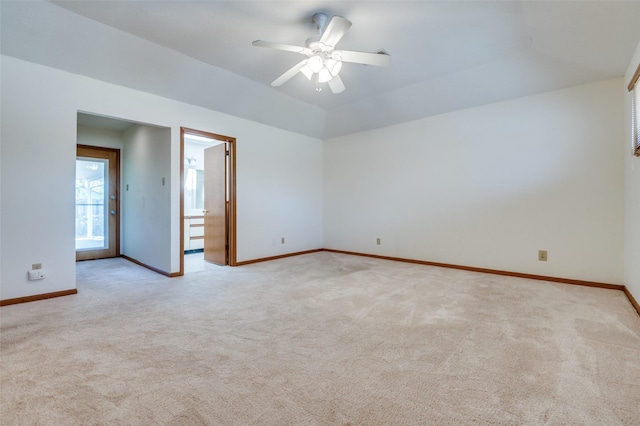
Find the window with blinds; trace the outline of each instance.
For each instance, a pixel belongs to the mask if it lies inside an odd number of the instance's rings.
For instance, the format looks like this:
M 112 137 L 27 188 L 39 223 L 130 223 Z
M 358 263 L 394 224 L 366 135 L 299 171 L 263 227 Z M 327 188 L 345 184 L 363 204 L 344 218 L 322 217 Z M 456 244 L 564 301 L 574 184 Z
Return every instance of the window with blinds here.
M 634 155 L 640 156 L 640 81 L 639 83 L 640 75 L 640 64 L 628 86 L 629 91 L 631 92 L 632 102 L 632 147 Z

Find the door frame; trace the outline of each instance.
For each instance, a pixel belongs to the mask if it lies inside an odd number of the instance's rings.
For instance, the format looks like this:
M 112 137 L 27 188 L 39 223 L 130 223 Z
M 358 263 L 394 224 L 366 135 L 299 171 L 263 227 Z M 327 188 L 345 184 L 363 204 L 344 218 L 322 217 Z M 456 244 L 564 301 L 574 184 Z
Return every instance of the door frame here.
M 227 173 L 229 192 L 229 207 L 227 212 L 228 258 L 228 266 L 237 266 L 236 227 L 236 138 L 184 127 L 180 127 L 180 270 L 179 275 L 184 275 L 184 188 L 185 184 L 184 165 L 184 141 L 185 135 L 190 135 L 199 136 L 219 141 L 228 143 L 229 157 L 229 161 Z
M 88 149 L 105 153 L 105 157 L 99 157 L 81 156 L 88 158 L 94 158 L 107 159 L 109 154 L 115 155 L 114 165 L 115 175 L 112 185 L 110 175 L 110 188 L 113 184 L 113 191 L 116 198 L 111 201 L 115 202 L 115 235 L 113 243 L 115 251 L 113 256 L 107 256 L 110 257 L 120 257 L 121 254 L 120 249 L 120 181 L 121 177 L 120 162 L 120 149 L 95 146 L 80 144 L 76 144 L 76 160 L 78 157 L 78 151 L 82 149 Z M 78 251 L 76 249 L 76 261 L 96 259 L 99 257 L 78 255 Z M 111 175 L 111 169 L 108 173 Z M 89 251 L 85 251 L 84 253 L 89 253 Z

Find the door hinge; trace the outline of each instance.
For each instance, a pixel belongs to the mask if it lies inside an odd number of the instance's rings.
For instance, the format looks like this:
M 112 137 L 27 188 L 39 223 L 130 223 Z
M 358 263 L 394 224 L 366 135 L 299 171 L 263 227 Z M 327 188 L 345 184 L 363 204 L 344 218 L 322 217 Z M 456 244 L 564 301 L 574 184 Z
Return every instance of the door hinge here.
M 230 151 L 227 150 L 226 152 L 226 156 L 229 156 L 230 155 Z

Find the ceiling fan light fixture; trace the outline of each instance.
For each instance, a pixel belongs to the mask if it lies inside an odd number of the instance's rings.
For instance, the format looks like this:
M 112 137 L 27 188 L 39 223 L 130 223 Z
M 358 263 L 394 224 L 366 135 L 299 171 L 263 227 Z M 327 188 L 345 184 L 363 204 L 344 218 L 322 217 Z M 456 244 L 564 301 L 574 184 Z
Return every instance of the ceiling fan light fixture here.
M 316 54 L 316 55 L 310 57 L 308 61 L 308 65 L 310 69 L 313 73 L 318 73 L 322 70 L 324 66 L 324 62 L 322 57 L 320 55 Z
M 300 71 L 308 80 L 312 80 L 311 79 L 313 75 L 313 72 L 308 64 L 301 68 Z
M 334 76 L 338 75 L 342 68 L 342 62 L 331 58 L 327 60 L 325 65 L 327 69 L 328 69 L 332 76 Z
M 330 72 L 325 66 L 323 69 L 321 69 L 318 75 L 318 81 L 319 83 L 323 83 L 327 82 L 333 78 L 333 76 Z

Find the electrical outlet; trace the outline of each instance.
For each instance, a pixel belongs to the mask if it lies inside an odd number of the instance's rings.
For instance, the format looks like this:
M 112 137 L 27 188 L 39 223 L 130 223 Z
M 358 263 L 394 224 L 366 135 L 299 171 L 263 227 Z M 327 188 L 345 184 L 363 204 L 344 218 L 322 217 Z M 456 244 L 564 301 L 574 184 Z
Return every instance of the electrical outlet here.
M 41 280 L 45 278 L 44 270 L 40 269 L 35 269 L 37 270 L 32 270 L 28 271 L 28 278 L 30 281 Z
M 539 250 L 538 253 L 538 260 L 541 261 L 547 261 L 547 251 L 545 250 Z
M 379 238 L 376 239 L 376 244 L 379 245 L 381 245 L 381 239 Z
M 34 263 L 36 264 L 32 264 L 32 268 L 30 269 L 35 270 L 42 269 L 42 264 L 40 263 Z

